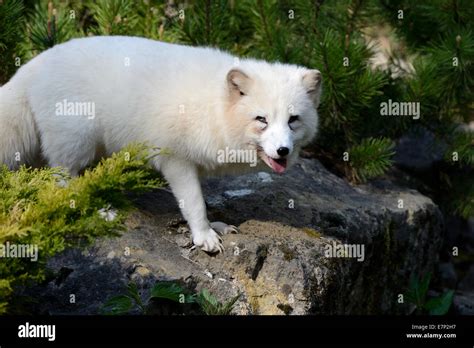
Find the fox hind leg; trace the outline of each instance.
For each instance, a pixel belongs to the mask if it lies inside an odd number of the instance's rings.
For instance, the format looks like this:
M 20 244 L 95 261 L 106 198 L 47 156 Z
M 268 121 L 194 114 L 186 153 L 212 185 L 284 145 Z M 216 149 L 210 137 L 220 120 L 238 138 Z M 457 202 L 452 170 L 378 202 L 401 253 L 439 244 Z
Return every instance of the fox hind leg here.
M 65 168 L 71 176 L 76 176 L 79 174 L 80 170 L 91 164 L 95 158 L 95 143 L 90 139 L 85 138 L 79 139 L 66 139 L 60 136 L 56 137 L 47 135 L 42 137 L 42 147 L 43 155 L 50 167 L 57 167 L 59 166 Z

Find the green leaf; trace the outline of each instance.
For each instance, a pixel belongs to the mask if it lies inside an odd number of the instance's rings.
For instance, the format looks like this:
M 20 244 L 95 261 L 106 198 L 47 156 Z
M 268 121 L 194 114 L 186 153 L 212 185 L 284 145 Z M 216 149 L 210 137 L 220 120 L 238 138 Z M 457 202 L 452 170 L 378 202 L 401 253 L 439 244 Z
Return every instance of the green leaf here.
M 428 310 L 430 315 L 443 315 L 447 314 L 452 303 L 453 298 L 454 294 L 454 290 L 449 290 L 440 296 L 435 298 L 433 298 L 427 301 L 424 307 L 427 311 Z
M 405 295 L 404 296 L 408 302 L 415 304 L 417 303 L 417 279 L 412 273 L 412 275 L 410 278 L 409 287 Z
M 140 308 L 143 312 L 145 309 L 145 307 L 142 302 L 141 297 L 138 291 L 138 289 L 136 283 L 131 282 L 127 287 L 127 292 L 129 296 L 130 297 L 131 297 Z
M 231 313 L 236 301 L 240 298 L 241 294 L 240 293 L 225 303 L 224 304 L 218 301 L 216 297 L 209 293 L 207 289 L 203 289 L 200 293 L 198 297 L 198 302 L 201 308 L 206 315 L 228 315 Z
M 417 308 L 419 309 L 423 308 L 428 290 L 431 277 L 431 273 L 427 273 L 420 281 L 415 275 L 410 276 L 410 280 L 409 289 L 405 295 L 406 299 L 410 302 L 416 305 Z
M 194 302 L 194 296 L 189 294 L 185 288 L 174 282 L 159 282 L 154 285 L 151 291 L 150 299 L 153 298 L 162 298 L 171 300 L 176 302 L 180 302 L 180 300 L 184 295 L 185 303 L 190 303 Z
M 241 296 L 241 293 L 240 293 L 234 297 L 228 301 L 228 302 L 224 304 L 223 309 L 223 313 L 230 314 L 234 306 L 237 301 Z
M 121 295 L 110 298 L 104 305 L 101 310 L 102 314 L 109 315 L 121 315 L 129 313 L 133 307 L 133 303 L 132 299 L 128 296 L 124 295 Z
M 431 272 L 429 272 L 423 277 L 420 283 L 419 292 L 420 302 L 424 302 L 424 301 L 426 298 L 430 282 L 431 278 Z
M 219 302 L 216 297 L 211 294 L 207 289 L 203 289 L 201 292 L 201 297 L 202 301 L 208 303 L 209 305 L 217 307 L 219 304 Z

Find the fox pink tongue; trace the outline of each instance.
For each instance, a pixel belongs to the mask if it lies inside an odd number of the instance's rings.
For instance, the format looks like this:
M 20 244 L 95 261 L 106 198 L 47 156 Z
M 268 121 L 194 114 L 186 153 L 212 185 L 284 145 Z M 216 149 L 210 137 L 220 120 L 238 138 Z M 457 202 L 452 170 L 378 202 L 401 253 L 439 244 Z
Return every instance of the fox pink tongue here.
M 268 159 L 272 169 L 276 172 L 278 173 L 282 173 L 285 171 L 287 164 L 287 163 L 286 159 L 282 159 L 276 160 L 270 157 L 268 157 Z

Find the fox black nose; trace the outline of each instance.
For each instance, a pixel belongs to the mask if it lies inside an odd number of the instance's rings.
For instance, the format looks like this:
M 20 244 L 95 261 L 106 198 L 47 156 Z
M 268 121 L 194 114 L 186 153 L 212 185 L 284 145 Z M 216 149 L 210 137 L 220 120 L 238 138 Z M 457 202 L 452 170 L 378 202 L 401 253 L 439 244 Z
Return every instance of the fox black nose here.
M 279 147 L 277 151 L 278 155 L 283 157 L 287 155 L 288 155 L 289 151 L 290 150 L 286 147 Z

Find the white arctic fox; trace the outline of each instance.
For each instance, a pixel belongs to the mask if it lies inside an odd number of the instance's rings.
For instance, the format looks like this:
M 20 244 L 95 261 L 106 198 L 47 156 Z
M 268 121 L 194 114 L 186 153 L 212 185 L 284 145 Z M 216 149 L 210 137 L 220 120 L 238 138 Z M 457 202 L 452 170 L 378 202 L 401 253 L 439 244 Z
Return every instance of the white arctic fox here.
M 166 178 L 191 229 L 194 244 L 209 252 L 217 252 L 223 249 L 220 234 L 231 231 L 235 228 L 220 222 L 209 223 L 199 180 L 201 174 L 242 172 L 247 169 L 260 170 L 265 164 L 279 174 L 296 159 L 300 148 L 312 140 L 317 130 L 318 118 L 316 108 L 319 103 L 321 84 L 321 72 L 297 66 L 246 59 L 240 59 L 215 49 L 190 47 L 159 42 L 141 38 L 115 36 L 75 39 L 47 50 L 23 66 L 9 82 L 0 88 L 0 162 L 14 168 L 23 163 L 38 165 L 40 158 L 50 166 L 63 166 L 74 176 L 86 166 L 101 158 L 119 150 L 130 142 L 144 142 L 169 150 L 169 155 L 155 157 L 153 164 Z M 223 151 L 254 152 L 257 163 L 229 163 L 221 159 Z

